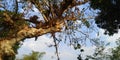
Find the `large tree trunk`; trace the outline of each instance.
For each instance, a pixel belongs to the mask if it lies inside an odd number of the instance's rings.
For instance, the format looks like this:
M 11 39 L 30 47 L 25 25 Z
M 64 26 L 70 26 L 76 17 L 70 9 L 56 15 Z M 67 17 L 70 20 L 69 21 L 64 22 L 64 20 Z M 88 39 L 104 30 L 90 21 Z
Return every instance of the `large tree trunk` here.
M 14 42 L 14 40 L 2 40 L 4 41 L 0 41 L 0 60 L 14 60 L 15 58 L 16 53 L 17 55 L 17 51 L 19 44 L 19 42 Z
M 2 56 L 0 54 L 0 60 L 2 60 Z
M 14 60 L 15 55 L 14 50 L 12 47 L 14 46 L 10 45 L 10 41 L 4 40 L 2 41 L 0 41 L 0 60 Z M 11 40 L 11 42 L 12 42 L 12 41 Z

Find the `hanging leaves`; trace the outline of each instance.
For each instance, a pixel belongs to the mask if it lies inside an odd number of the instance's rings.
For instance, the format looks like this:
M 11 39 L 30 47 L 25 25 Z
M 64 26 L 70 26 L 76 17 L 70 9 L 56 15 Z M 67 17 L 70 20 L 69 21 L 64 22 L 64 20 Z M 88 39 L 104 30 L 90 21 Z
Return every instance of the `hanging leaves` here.
M 84 25 L 88 28 L 90 27 L 90 25 L 89 21 L 88 21 L 85 19 L 82 20 L 82 21 Z

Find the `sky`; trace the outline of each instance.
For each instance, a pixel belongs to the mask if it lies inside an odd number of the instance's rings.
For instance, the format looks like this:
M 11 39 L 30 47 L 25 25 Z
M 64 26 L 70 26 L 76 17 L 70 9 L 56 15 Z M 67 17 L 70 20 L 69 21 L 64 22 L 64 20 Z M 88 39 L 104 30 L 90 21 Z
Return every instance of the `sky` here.
M 54 47 L 47 47 L 52 44 L 53 44 L 53 39 L 49 37 L 46 36 L 48 35 L 42 35 L 44 36 L 40 36 L 36 42 L 34 38 L 28 39 L 26 39 L 21 47 L 18 51 L 18 53 L 17 57 L 22 58 L 24 54 L 28 54 L 32 52 L 31 51 L 45 52 L 47 53 L 43 56 L 42 60 L 49 60 L 47 59 L 52 60 L 56 60 L 55 49 Z M 59 46 L 60 59 L 63 60 L 77 60 L 77 58 L 75 58 L 79 55 L 78 51 L 79 52 L 78 50 L 74 50 L 74 48 L 66 44 L 62 43 L 60 43 Z M 120 32 L 117 33 L 119 34 L 114 34 L 114 35 L 110 37 L 103 34 L 104 32 L 104 30 L 100 29 L 101 35 L 102 36 L 106 39 L 107 42 L 111 42 L 113 44 L 114 44 L 114 43 L 119 36 L 120 38 Z M 81 54 L 85 55 L 89 55 L 93 54 L 95 47 L 96 46 L 82 46 L 82 47 L 85 51 Z M 107 46 L 109 47 L 107 48 L 112 47 L 116 45 L 109 45 L 111 46 Z

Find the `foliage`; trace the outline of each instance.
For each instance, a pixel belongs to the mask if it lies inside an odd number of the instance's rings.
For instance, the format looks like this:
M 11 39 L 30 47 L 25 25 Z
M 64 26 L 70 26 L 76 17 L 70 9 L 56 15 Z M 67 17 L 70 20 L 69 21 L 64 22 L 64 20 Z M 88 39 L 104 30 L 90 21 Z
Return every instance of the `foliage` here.
M 92 56 L 89 55 L 85 58 L 89 59 L 96 60 L 110 60 L 110 56 L 109 53 L 111 52 L 105 52 L 105 47 L 101 46 L 102 47 L 96 47 L 95 51 Z
M 120 58 L 120 37 L 119 40 L 118 38 L 116 42 L 117 46 L 118 47 L 112 48 L 112 53 L 111 51 L 112 54 L 110 58 L 112 60 L 119 60 Z
M 92 50 L 94 51 L 92 55 L 86 55 L 86 58 L 85 56 L 83 57 L 82 55 L 85 50 L 84 49 L 80 49 L 80 53 L 77 58 L 79 60 L 110 60 L 110 59 L 112 55 L 111 55 L 109 50 L 106 51 L 106 47 L 110 45 L 110 43 L 105 43 L 104 41 L 100 41 L 97 37 L 97 39 L 92 39 L 95 40 L 91 42 L 93 43 L 95 47 L 96 48 Z
M 118 30 L 120 27 L 120 21 L 119 23 L 120 19 L 119 16 L 120 18 L 120 0 L 90 0 L 90 5 L 93 9 L 97 9 L 101 11 L 99 12 L 97 17 L 95 19 L 96 23 L 98 26 L 99 27 L 103 29 L 105 29 L 105 33 L 103 34 L 113 35 L 113 34 L 118 32 Z
M 2 37 L 8 37 L 9 36 L 9 37 L 16 37 L 16 35 L 15 34 L 17 34 L 17 33 L 20 29 L 22 29 L 25 25 L 30 25 L 28 23 L 24 21 L 24 19 L 21 18 L 22 17 L 22 14 L 20 13 L 19 14 L 16 14 L 14 12 L 11 12 L 11 11 L 2 11 L 2 10 L 0 10 L 1 11 L 0 17 L 2 18 L 0 19 L 0 27 L 1 29 L 0 30 L 1 32 L 0 32 L 0 38 L 2 38 Z M 8 18 L 8 19 L 7 18 Z M 10 19 L 9 18 L 10 18 Z M 9 20 L 8 19 L 9 19 Z M 10 20 L 10 21 L 9 21 Z
M 44 54 L 46 53 L 42 52 L 44 53 L 35 52 L 31 52 L 33 53 L 29 55 L 25 55 L 23 59 L 24 60 L 39 60 L 43 55 Z
M 95 52 L 91 55 L 87 55 L 85 59 L 90 60 L 88 59 L 93 60 L 119 60 L 120 58 L 120 52 L 119 54 L 120 50 L 120 37 L 119 39 L 117 39 L 116 44 L 117 46 L 112 48 L 106 49 L 108 45 L 109 47 L 109 43 L 105 44 L 104 42 L 104 45 L 102 41 L 102 45 L 100 44 L 101 45 L 98 44 L 94 51 Z M 81 53 L 78 57 L 82 60 Z M 79 60 L 79 59 L 78 58 L 78 60 Z
M 32 51 L 33 52 L 28 55 L 24 55 L 23 59 L 15 59 L 18 60 L 41 60 L 41 59 L 45 53 L 46 52 L 40 52 L 42 53 L 38 52 Z

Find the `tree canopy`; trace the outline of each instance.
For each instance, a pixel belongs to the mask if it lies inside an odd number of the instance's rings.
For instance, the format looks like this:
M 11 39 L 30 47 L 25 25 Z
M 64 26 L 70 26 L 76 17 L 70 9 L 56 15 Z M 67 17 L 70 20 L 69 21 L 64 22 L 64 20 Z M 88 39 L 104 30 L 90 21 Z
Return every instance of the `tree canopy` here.
M 24 55 L 24 57 L 22 58 L 16 58 L 16 60 L 41 60 L 41 59 L 45 53 L 46 52 L 41 52 L 31 51 L 33 52 L 28 55 Z
M 119 28 L 120 28 L 120 21 L 119 23 L 120 19 L 120 5 L 119 7 L 120 3 L 120 0 L 90 0 L 90 5 L 93 9 L 97 9 L 101 11 L 99 12 L 97 17 L 95 19 L 96 23 L 98 26 L 99 27 L 103 29 L 105 29 L 105 34 L 112 35 L 115 33 L 117 33 Z

